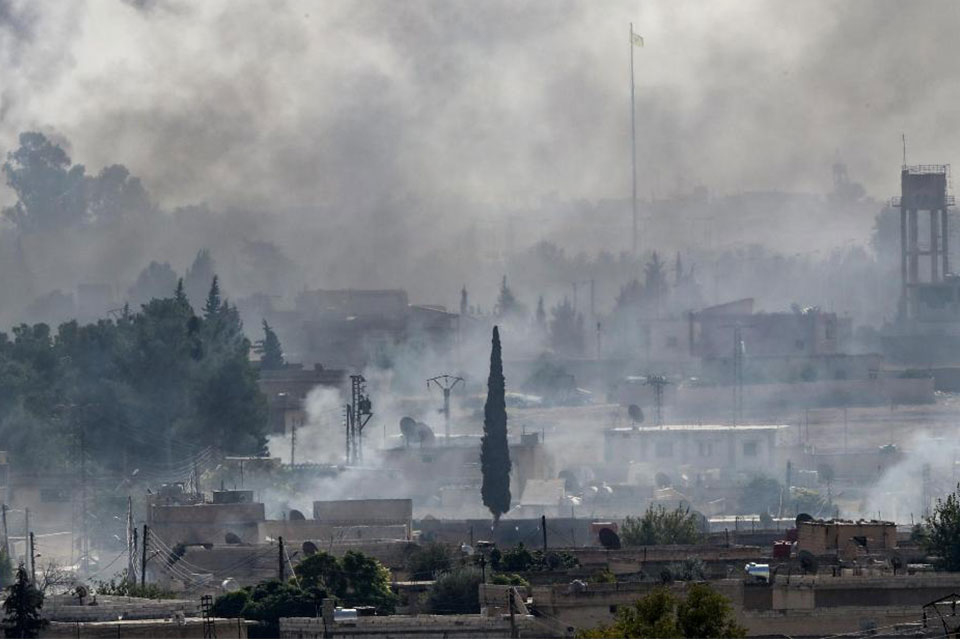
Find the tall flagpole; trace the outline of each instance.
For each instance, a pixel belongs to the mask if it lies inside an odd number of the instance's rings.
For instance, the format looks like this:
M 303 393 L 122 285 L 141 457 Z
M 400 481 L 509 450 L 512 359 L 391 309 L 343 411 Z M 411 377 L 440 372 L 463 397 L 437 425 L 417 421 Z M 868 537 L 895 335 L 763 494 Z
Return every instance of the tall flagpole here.
M 634 55 L 634 33 L 631 21 L 630 26 L 630 34 L 628 44 L 630 48 L 630 71 L 631 93 L 631 141 L 632 163 L 632 253 L 634 258 L 637 259 L 638 245 L 638 225 L 637 202 L 637 184 L 635 107 Z

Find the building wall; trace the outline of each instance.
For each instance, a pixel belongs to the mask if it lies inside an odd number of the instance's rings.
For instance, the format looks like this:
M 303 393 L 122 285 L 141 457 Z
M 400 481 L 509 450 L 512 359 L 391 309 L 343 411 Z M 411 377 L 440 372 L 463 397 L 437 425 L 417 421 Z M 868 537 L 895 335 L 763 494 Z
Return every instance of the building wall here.
M 872 552 L 883 549 L 892 549 L 897 547 L 896 524 L 891 522 L 864 521 L 855 522 L 811 521 L 798 524 L 798 549 L 808 551 L 816 555 L 831 553 L 838 553 L 842 556 L 856 556 L 858 546 L 853 537 L 866 537 L 868 550 Z
M 171 546 L 178 543 L 192 544 L 207 543 L 219 544 L 225 542 L 226 533 L 232 533 L 238 536 L 244 543 L 251 544 L 259 541 L 258 524 L 265 520 L 265 512 L 263 503 L 245 503 L 241 504 L 156 505 L 149 506 L 147 522 L 154 534 Z
M 509 619 L 502 617 L 489 617 L 478 615 L 420 615 L 416 616 L 389 616 L 363 617 L 347 622 L 332 622 L 326 636 L 323 618 L 280 618 L 280 638 L 483 638 L 508 638 L 512 636 Z M 521 631 L 521 637 L 535 637 L 527 634 L 535 627 L 533 622 L 517 617 L 516 622 Z
M 758 472 L 771 469 L 775 463 L 776 427 L 766 429 L 741 428 L 676 430 L 648 428 L 638 429 L 612 429 L 604 432 L 604 460 L 613 465 L 644 464 L 652 474 L 662 472 L 675 475 L 679 466 L 694 465 L 702 469 L 720 468 L 732 471 Z
M 412 523 L 413 508 L 411 499 L 366 499 L 362 500 L 348 500 L 314 501 L 313 506 L 314 519 L 320 523 L 332 526 L 370 525 L 387 525 L 400 524 L 409 528 Z

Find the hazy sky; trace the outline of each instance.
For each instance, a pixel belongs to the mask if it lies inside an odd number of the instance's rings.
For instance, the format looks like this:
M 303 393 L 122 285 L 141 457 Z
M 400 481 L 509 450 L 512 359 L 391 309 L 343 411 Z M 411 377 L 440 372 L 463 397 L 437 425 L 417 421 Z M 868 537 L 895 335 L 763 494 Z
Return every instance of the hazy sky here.
M 120 0 L 61 1 L 0 0 L 0 154 L 15 146 L 17 132 L 35 128 L 69 139 L 72 157 L 93 169 L 119 161 L 142 177 L 156 200 L 168 205 L 205 200 L 216 205 L 290 205 L 449 195 L 481 202 L 529 202 L 549 193 L 564 198 L 629 196 L 629 22 L 634 21 L 647 46 L 636 51 L 639 176 L 642 195 L 701 184 L 720 194 L 752 189 L 827 190 L 830 165 L 839 154 L 871 194 L 882 198 L 896 193 L 902 132 L 906 132 L 910 162 L 948 163 L 958 159 L 960 72 L 954 62 L 960 53 L 960 4 L 950 1 L 897 2 L 876 0 L 777 2 L 767 0 L 549 1 L 362 0 L 355 2 Z

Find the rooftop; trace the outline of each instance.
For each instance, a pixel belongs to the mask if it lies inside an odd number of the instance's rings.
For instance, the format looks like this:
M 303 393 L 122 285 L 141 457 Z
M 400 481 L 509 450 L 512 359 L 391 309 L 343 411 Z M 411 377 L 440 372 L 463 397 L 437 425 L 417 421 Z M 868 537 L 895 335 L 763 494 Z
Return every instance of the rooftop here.
M 673 424 L 671 425 L 655 426 L 619 427 L 608 429 L 607 432 L 617 433 L 644 432 L 709 432 L 760 431 L 781 430 L 788 429 L 790 425 L 779 425 L 775 424 L 761 425 L 736 425 L 738 426 L 715 424 L 706 424 L 684 425 Z

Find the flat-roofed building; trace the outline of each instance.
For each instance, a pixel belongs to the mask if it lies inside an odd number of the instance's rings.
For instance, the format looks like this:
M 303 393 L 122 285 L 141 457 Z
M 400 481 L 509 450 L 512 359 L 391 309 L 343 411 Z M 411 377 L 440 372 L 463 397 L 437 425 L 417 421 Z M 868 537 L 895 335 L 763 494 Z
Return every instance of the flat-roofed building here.
M 776 467 L 777 435 L 787 429 L 787 425 L 744 425 L 736 426 L 712 424 L 674 425 L 615 428 L 604 431 L 604 456 L 606 462 L 615 465 L 643 465 L 652 473 L 674 474 L 680 467 L 687 466 L 705 470 L 715 468 L 752 473 L 769 472 Z

